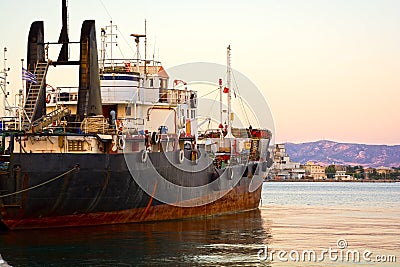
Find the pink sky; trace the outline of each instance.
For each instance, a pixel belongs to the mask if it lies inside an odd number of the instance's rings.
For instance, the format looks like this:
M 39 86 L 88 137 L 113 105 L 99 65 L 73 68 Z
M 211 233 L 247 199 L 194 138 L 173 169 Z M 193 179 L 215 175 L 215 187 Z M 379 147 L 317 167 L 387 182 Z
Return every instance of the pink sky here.
M 131 57 L 134 44 L 129 34 L 143 32 L 144 18 L 148 21 L 149 50 L 162 60 L 166 68 L 185 63 L 198 61 L 225 64 L 225 49 L 228 44 L 232 44 L 232 64 L 234 68 L 247 76 L 263 91 L 274 115 L 277 142 L 299 142 L 326 139 L 343 142 L 352 142 L 374 144 L 400 144 L 400 15 L 400 1 L 392 0 L 338 0 L 334 1 L 320 0 L 299 1 L 295 0 L 268 1 L 210 1 L 192 2 L 176 0 L 164 1 L 93 0 L 81 1 L 69 0 L 70 24 L 70 40 L 79 39 L 80 25 L 84 19 L 95 19 L 98 28 L 108 25 L 111 18 L 118 25 L 120 47 Z M 8 47 L 8 64 L 12 69 L 10 76 L 10 86 L 18 90 L 20 86 L 20 59 L 26 56 L 26 40 L 30 24 L 34 20 L 45 20 L 45 34 L 50 41 L 57 41 L 60 27 L 60 1 L 38 0 L 34 1 L 1 1 L 0 10 L 7 10 L 0 19 L 3 25 L 13 26 L 0 28 L 0 48 Z M 65 75 L 58 82 L 72 80 L 71 76 Z M 131 43 L 129 49 L 125 38 Z

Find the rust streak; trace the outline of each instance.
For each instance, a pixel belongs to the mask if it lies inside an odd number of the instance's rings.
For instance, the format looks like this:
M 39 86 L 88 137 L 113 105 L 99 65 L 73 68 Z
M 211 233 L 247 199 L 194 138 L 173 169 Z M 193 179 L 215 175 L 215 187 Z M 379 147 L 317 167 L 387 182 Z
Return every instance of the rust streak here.
M 29 187 L 29 177 L 27 173 L 25 173 L 23 177 L 23 182 L 22 189 L 25 189 Z M 22 208 L 24 208 L 26 203 L 27 197 L 28 192 L 26 191 L 21 194 L 21 200 L 20 204 Z
M 149 201 L 141 217 L 142 217 L 142 219 L 147 215 L 148 211 L 149 210 L 151 205 L 156 191 L 157 185 L 157 179 L 154 185 L 153 191 Z
M 68 173 L 65 177 L 64 182 L 61 188 L 57 199 L 50 212 L 50 214 L 54 212 L 58 207 L 64 198 L 66 190 L 67 187 L 70 179 L 70 173 Z
M 89 207 L 88 206 L 87 212 L 91 211 L 96 207 L 100 200 L 107 188 L 110 178 L 110 169 L 109 166 L 106 172 L 106 175 L 102 188 L 97 195 L 94 200 Z

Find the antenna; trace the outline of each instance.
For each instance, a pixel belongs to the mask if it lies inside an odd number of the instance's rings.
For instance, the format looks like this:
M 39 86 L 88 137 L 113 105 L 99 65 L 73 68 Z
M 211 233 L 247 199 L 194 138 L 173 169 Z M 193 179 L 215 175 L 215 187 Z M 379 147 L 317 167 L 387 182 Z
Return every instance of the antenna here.
M 145 63 L 144 67 L 145 65 L 144 70 L 145 76 L 147 79 L 147 21 L 145 18 Z
M 6 114 L 6 110 L 9 110 L 9 106 L 10 106 L 7 99 L 8 95 L 7 88 L 7 84 L 9 84 L 9 82 L 7 82 L 7 76 L 8 76 L 7 72 L 11 70 L 10 69 L 9 67 L 8 69 L 6 65 L 7 61 L 6 55 L 7 49 L 5 46 L 3 52 L 4 50 L 3 71 L 1 72 L 3 75 L 3 77 L 0 77 L 0 80 L 2 80 L 0 83 L 1 91 L 3 94 L 3 105 L 4 109 L 0 110 L 2 114 L 2 116 L 5 116 Z
M 155 57 L 156 43 L 156 39 L 155 37 L 153 52 L 153 66 L 155 66 Z
M 227 77 L 228 97 L 228 126 L 227 133 L 226 137 L 231 138 L 232 138 L 232 121 L 231 102 L 231 49 L 230 44 L 227 48 Z
M 105 64 L 105 54 L 106 50 L 105 49 L 106 44 L 106 39 L 107 37 L 105 28 L 101 28 L 101 42 L 100 59 L 100 69 L 103 73 L 104 72 Z
M 223 101 L 222 103 L 223 99 L 223 93 L 222 80 L 220 77 L 219 82 L 220 99 L 220 123 L 219 128 L 223 129 Z
M 140 72 L 140 67 L 139 69 L 140 61 L 140 51 L 139 46 L 140 38 L 146 37 L 146 35 L 144 34 L 131 34 L 130 36 L 134 37 L 135 39 L 136 46 L 137 52 L 136 51 L 137 59 L 136 57 L 137 63 L 137 71 Z M 146 68 L 145 71 L 146 73 Z M 146 51 L 145 52 L 146 54 Z
M 105 41 L 105 45 L 106 47 L 108 43 L 109 44 L 111 45 L 110 50 L 110 56 L 112 69 L 114 70 L 114 66 L 113 51 L 113 45 L 118 46 L 117 42 L 116 40 L 118 36 L 116 36 L 118 35 L 113 33 L 113 29 L 117 30 L 117 25 L 113 25 L 112 19 L 111 21 L 110 19 L 110 25 L 106 26 L 105 30 L 105 35 L 106 37 L 110 37 L 110 41 L 108 42 Z M 108 30 L 109 29 L 110 29 L 110 33 L 108 34 L 106 33 Z M 114 41 L 114 37 L 115 35 L 115 39 Z

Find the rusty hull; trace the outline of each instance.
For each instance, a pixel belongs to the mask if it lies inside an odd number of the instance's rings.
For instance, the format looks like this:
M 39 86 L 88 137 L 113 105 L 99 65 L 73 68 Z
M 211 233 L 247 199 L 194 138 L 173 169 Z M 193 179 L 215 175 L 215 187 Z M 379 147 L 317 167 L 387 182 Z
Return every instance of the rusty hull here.
M 258 208 L 261 196 L 261 186 L 255 192 L 249 192 L 246 183 L 240 186 L 237 186 L 227 193 L 226 195 L 212 203 L 205 205 L 193 207 L 181 207 L 165 204 L 151 206 L 152 199 L 150 199 L 148 207 L 124 210 L 120 211 L 102 212 L 98 212 L 60 216 L 35 218 L 7 218 L 7 215 L 4 216 L 2 221 L 10 230 L 21 229 L 43 228 L 66 227 L 72 227 L 98 225 L 132 223 L 152 221 L 183 219 L 197 217 L 218 215 L 243 211 L 253 210 Z

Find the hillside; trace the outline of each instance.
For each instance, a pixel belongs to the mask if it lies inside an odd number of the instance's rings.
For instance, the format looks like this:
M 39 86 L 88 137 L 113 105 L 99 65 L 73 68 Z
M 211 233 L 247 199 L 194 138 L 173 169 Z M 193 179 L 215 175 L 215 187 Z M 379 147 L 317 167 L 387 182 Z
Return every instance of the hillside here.
M 334 163 L 344 165 L 359 165 L 373 167 L 385 166 L 388 167 L 400 167 L 400 145 L 391 146 L 385 145 L 369 145 L 363 144 L 341 143 L 325 140 L 320 141 L 296 144 L 292 143 L 285 143 L 286 150 L 292 161 L 304 164 L 308 161 L 315 161 L 326 165 Z

